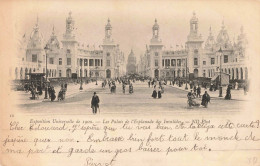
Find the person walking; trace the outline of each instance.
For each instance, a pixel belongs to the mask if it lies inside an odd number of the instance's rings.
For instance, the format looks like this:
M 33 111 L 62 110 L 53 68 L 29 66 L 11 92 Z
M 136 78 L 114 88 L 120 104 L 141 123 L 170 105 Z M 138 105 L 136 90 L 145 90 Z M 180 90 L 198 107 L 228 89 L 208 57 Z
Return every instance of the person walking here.
M 206 90 L 202 97 L 202 100 L 201 105 L 204 105 L 202 106 L 207 107 L 208 106 L 208 102 L 210 102 L 210 97 L 208 93 L 207 92 Z
M 193 90 L 194 93 L 197 98 L 197 90 L 196 85 L 194 85 Z
M 122 83 L 122 88 L 124 95 L 125 93 L 125 85 L 126 84 Z
M 201 95 L 201 88 L 198 84 L 197 91 L 197 97 L 199 97 L 200 99 Z
M 51 86 L 51 92 L 50 90 L 51 95 L 50 98 L 51 96 L 51 101 L 54 101 L 56 97 L 55 92 L 55 90 L 53 86 Z
M 91 106 L 93 114 L 96 114 L 97 113 L 97 109 L 99 109 L 99 102 L 100 102 L 99 98 L 96 94 L 96 92 L 94 92 L 91 102 Z
M 161 87 L 159 87 L 158 92 L 158 98 L 160 99 L 162 97 L 161 92 Z

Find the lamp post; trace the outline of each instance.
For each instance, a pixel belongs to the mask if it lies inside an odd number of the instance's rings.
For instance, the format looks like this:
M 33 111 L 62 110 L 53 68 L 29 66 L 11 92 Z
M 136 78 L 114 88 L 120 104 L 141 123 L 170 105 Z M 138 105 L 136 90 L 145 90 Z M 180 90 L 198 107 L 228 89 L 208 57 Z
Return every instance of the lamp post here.
M 219 83 L 219 97 L 222 97 L 222 60 L 221 59 L 223 52 L 220 46 L 220 49 L 218 51 L 220 58 L 220 75 L 219 80 L 220 78 Z
M 46 55 L 46 59 L 45 57 L 46 61 L 46 65 L 45 76 L 46 78 L 45 83 L 46 81 L 45 86 L 45 95 L 44 99 L 48 99 L 48 84 L 47 86 L 48 78 L 48 72 L 46 71 L 48 71 L 47 67 L 48 53 L 48 52 L 50 49 L 48 44 L 46 44 L 46 46 L 44 48 Z
M 187 83 L 187 57 L 186 59 L 186 83 L 185 90 L 188 90 Z
M 84 60 L 80 59 L 81 70 L 80 73 L 81 81 L 79 90 L 83 90 L 82 83 L 83 85 L 82 76 L 82 61 Z

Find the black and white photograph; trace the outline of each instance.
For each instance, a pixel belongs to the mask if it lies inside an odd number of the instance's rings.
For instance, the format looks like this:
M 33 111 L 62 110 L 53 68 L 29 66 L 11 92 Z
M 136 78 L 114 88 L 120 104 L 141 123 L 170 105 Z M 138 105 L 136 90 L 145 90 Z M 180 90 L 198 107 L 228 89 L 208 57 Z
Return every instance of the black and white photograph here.
M 166 166 L 171 165 L 188 166 L 224 166 L 260 166 L 259 145 L 260 145 L 258 104 L 259 100 L 259 32 L 260 24 L 259 1 L 155 1 L 57 1 L 1 1 L 1 43 L 1 101 L 1 132 L 3 132 L 1 149 L 3 156 L 0 161 L 1 166 L 54 166 L 59 165 L 94 166 Z

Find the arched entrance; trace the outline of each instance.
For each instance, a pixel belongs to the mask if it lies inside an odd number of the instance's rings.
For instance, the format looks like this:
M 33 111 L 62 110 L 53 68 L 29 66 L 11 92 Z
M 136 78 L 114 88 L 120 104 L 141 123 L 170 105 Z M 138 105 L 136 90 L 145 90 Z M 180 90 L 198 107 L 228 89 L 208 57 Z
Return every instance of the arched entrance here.
M 157 78 L 159 78 L 159 70 L 157 69 L 155 69 L 154 73 L 154 77 Z
M 194 77 L 197 78 L 198 76 L 198 69 L 194 69 Z
M 106 72 L 106 78 L 111 78 L 111 70 L 107 69 Z
M 66 72 L 67 79 L 68 78 L 72 77 L 71 76 L 71 69 L 67 69 Z
M 23 77 L 23 68 L 21 68 L 20 71 L 20 78 L 22 81 Z

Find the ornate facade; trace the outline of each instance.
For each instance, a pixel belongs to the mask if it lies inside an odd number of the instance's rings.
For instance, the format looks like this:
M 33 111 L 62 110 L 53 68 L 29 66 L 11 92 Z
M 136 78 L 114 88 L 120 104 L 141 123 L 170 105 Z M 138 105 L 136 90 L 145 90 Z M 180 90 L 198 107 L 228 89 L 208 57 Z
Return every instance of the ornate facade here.
M 24 79 L 28 79 L 27 73 L 45 73 L 47 63 L 47 73 L 49 78 L 65 78 L 63 77 L 71 78 L 73 73 L 77 74 L 77 77 L 86 77 L 110 78 L 119 77 L 125 74 L 125 62 L 124 53 L 120 49 L 118 44 L 116 44 L 112 38 L 112 28 L 109 18 L 105 27 L 105 37 L 102 45 L 99 46 L 99 49 L 91 48 L 83 45 L 78 42 L 74 27 L 75 25 L 75 21 L 72 16 L 71 11 L 66 20 L 66 28 L 61 41 L 61 43 L 55 33 L 55 29 L 53 26 L 52 32 L 48 41 L 47 44 L 43 42 L 43 35 L 41 35 L 37 17 L 37 22 L 27 43 L 25 35 L 20 43 L 18 52 L 19 52 L 17 63 L 10 71 L 13 79 L 23 80 Z
M 192 18 L 190 20 L 190 32 L 187 37 L 185 48 L 181 47 L 179 50 L 165 49 L 161 39 L 159 37 L 159 26 L 156 19 L 152 29 L 153 35 L 149 47 L 147 45 L 144 55 L 140 59 L 138 72 L 142 75 L 154 78 L 164 78 L 173 79 L 177 77 L 186 77 L 187 74 L 191 74 L 195 77 L 206 77 L 213 78 L 220 70 L 220 66 L 223 73 L 229 74 L 231 80 L 243 80 L 248 79 L 248 70 L 247 63 L 250 57 L 246 54 L 247 42 L 243 27 L 241 27 L 241 32 L 237 39 L 237 41 L 233 43 L 230 41 L 228 33 L 223 21 L 220 31 L 215 40 L 210 27 L 209 31 L 209 35 L 204 45 L 203 46 L 204 41 L 199 33 L 199 28 L 198 19 L 194 11 Z M 219 51 L 221 47 L 222 53 Z

